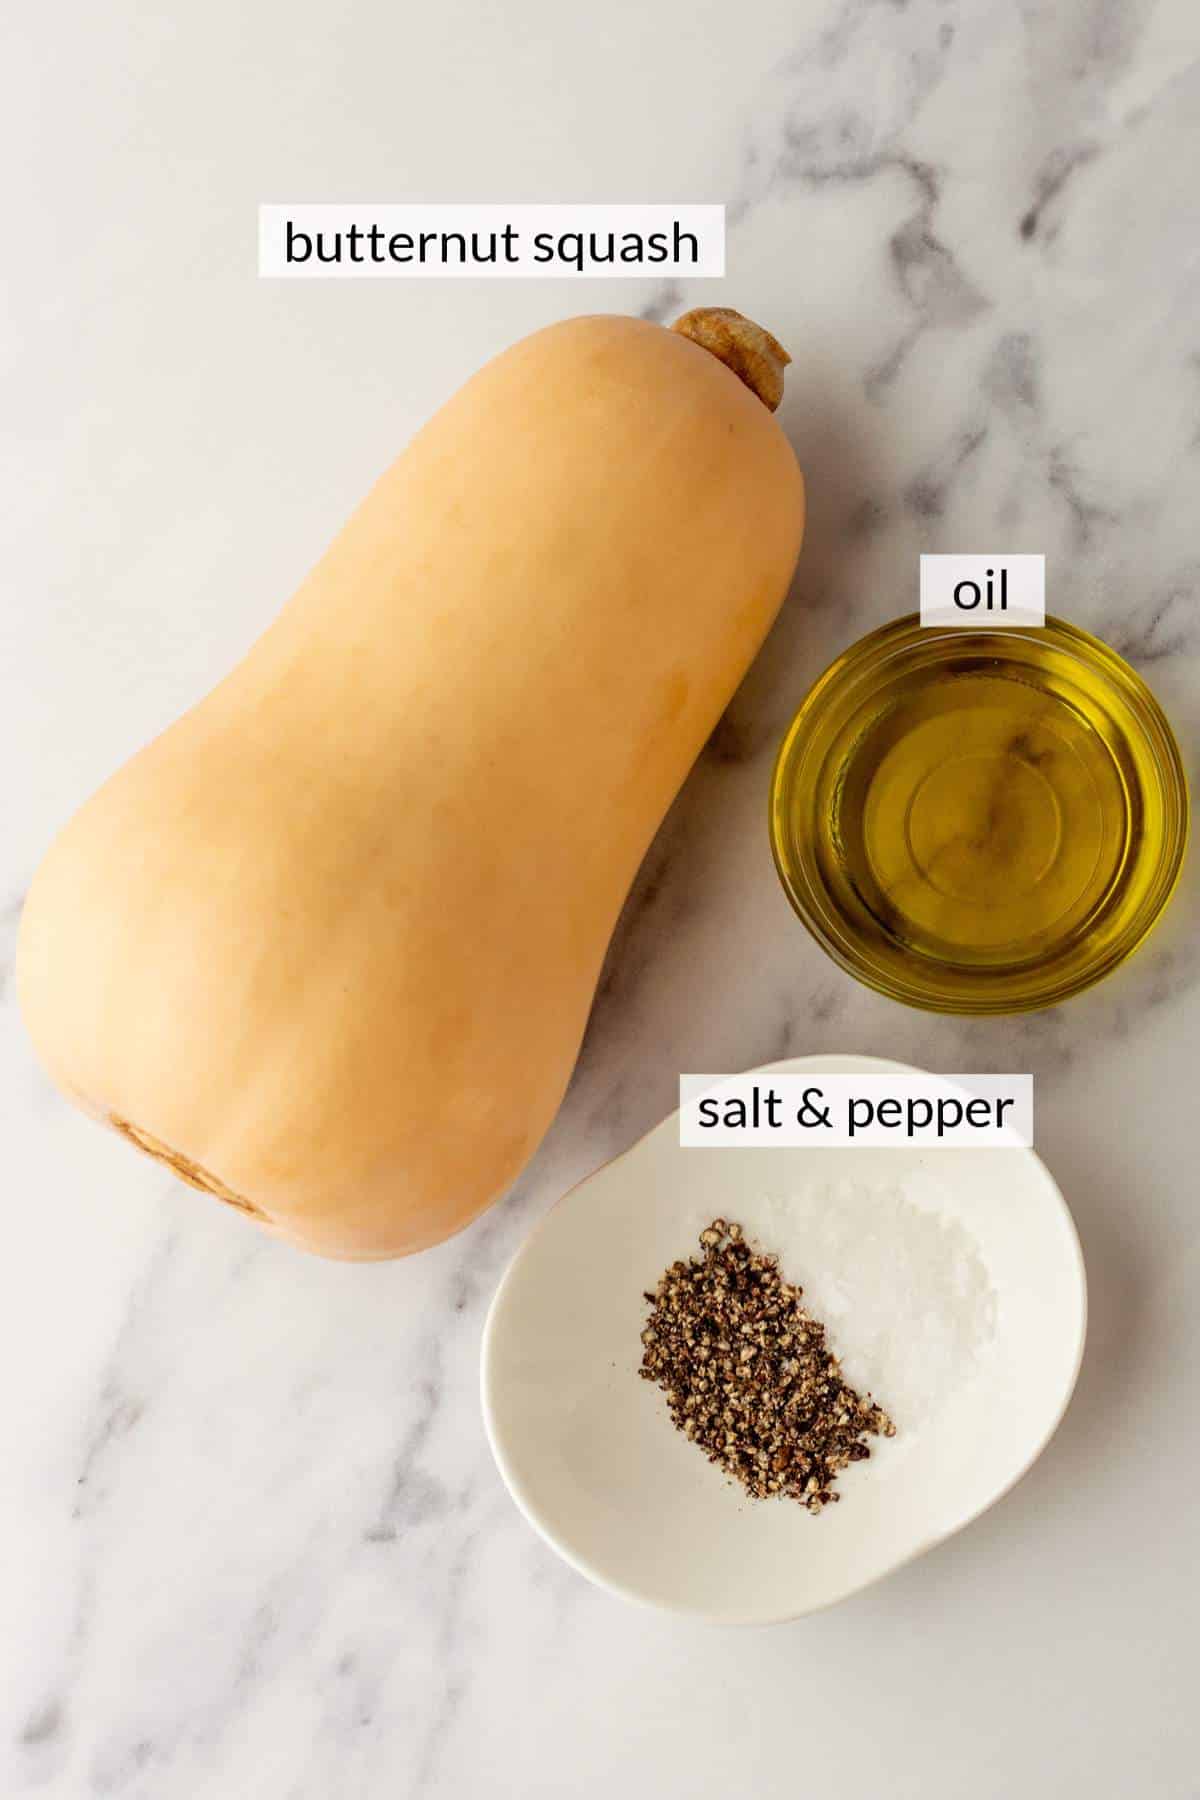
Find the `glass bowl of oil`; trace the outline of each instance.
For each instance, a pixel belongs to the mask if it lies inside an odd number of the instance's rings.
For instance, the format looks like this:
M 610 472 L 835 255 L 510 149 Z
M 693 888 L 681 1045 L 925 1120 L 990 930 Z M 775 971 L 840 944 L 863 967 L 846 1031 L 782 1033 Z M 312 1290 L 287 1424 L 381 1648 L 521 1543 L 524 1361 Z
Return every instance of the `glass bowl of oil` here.
M 775 766 L 769 822 L 779 877 L 797 914 L 836 962 L 877 991 L 914 1006 L 962 1014 L 1012 1013 L 1054 1004 L 1097 981 L 1132 953 L 1160 916 L 1181 871 L 1188 830 L 1187 781 L 1171 727 L 1145 683 L 1110 647 L 1074 625 L 1050 616 L 1041 628 L 923 628 L 913 614 L 868 635 L 843 654 L 813 686 L 786 734 Z

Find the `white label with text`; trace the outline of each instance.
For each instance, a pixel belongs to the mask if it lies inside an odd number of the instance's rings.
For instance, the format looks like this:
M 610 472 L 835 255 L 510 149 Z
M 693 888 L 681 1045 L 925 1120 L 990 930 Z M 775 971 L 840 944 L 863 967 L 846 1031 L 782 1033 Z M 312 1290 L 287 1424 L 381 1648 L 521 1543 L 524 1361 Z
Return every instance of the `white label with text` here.
M 922 626 L 984 628 L 1044 626 L 1045 620 L 1045 555 L 993 553 L 964 555 L 920 555 L 920 613 Z
M 348 204 L 294 203 L 259 206 L 259 275 L 272 278 L 587 278 L 653 276 L 719 277 L 725 273 L 725 208 L 718 204 L 549 205 L 453 204 Z
M 1031 1074 L 956 1075 L 910 1074 L 759 1074 L 733 1075 L 680 1075 L 680 1144 L 684 1147 L 812 1147 L 1029 1148 L 1033 1141 L 1033 1086 Z

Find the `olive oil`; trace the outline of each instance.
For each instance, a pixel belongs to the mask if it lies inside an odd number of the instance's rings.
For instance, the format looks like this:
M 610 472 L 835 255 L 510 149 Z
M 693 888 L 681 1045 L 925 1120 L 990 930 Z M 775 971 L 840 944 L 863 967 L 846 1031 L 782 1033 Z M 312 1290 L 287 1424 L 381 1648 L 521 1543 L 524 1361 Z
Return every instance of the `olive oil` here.
M 1181 867 L 1187 828 L 1186 784 L 1170 728 L 1144 683 L 1109 647 L 1055 618 L 1039 629 L 923 629 L 912 616 L 868 636 L 839 659 L 811 691 L 790 729 L 777 762 L 772 799 L 772 840 L 781 879 L 801 918 L 834 956 L 867 983 L 908 1002 L 945 1011 L 1003 1012 L 1049 1004 L 1097 979 L 1133 950 L 1162 910 Z

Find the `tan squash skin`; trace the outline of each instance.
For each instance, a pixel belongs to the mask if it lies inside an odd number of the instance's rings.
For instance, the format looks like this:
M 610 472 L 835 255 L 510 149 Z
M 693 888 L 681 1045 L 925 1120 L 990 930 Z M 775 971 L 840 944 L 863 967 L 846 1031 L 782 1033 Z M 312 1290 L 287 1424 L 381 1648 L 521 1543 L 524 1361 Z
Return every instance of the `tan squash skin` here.
M 464 1226 L 514 1181 L 549 1127 L 569 1079 L 616 914 L 653 834 L 781 605 L 800 546 L 803 482 L 786 438 L 756 394 L 707 349 L 657 325 L 606 315 L 570 320 L 520 342 L 472 378 L 410 443 L 251 653 L 210 695 L 116 774 L 65 827 L 38 872 L 25 910 L 17 962 L 20 1003 L 40 1056 L 66 1094 L 192 1179 L 305 1248 L 340 1258 L 388 1257 L 420 1250 Z

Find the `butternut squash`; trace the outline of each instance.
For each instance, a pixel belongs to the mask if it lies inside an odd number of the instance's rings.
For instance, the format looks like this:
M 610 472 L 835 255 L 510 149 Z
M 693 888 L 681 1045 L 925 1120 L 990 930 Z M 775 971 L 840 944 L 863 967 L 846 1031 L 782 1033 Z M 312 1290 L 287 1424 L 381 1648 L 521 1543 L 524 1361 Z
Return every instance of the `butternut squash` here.
M 111 778 L 62 831 L 35 878 L 22 922 L 18 975 L 21 1006 L 41 1059 L 68 1096 L 180 1175 L 301 1246 L 339 1258 L 387 1257 L 420 1250 L 463 1226 L 513 1183 L 548 1128 L 568 1084 L 613 923 L 652 834 L 774 619 L 792 574 L 804 523 L 802 475 L 772 412 L 786 353 L 750 322 L 720 311 L 688 315 L 675 330 L 615 315 L 577 318 L 535 333 L 483 367 L 413 439 L 247 657 L 214 691 Z

